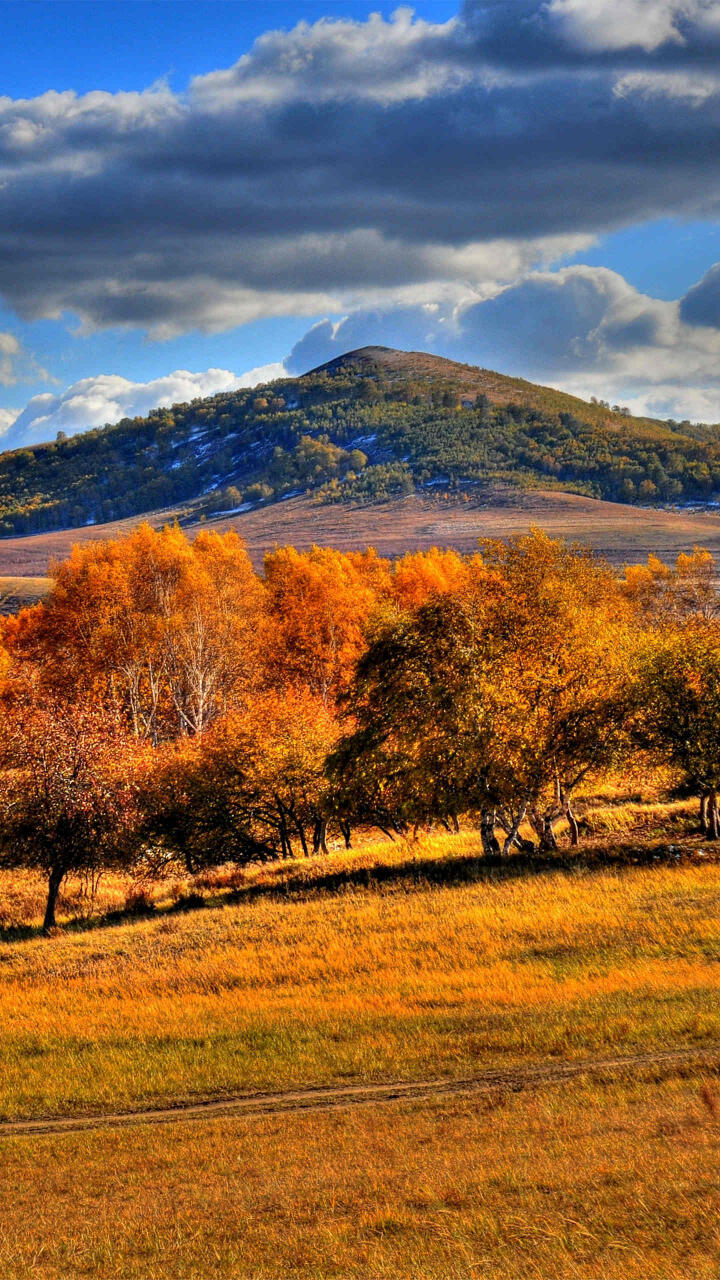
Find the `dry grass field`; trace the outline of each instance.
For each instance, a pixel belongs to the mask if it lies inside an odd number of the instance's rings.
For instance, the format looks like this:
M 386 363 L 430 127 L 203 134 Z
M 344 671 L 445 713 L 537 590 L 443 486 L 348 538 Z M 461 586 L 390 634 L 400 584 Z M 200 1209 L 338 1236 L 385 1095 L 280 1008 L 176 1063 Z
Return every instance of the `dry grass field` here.
M 78 1115 L 315 1084 L 473 1077 L 495 1069 L 508 1079 L 537 1065 L 693 1047 L 717 1052 L 720 1034 L 720 865 L 689 831 L 688 803 L 613 804 L 611 785 L 589 813 L 594 831 L 578 858 L 484 866 L 476 833 L 426 836 L 415 842 L 366 841 L 354 852 L 156 884 L 154 913 L 134 918 L 122 910 L 132 886 L 116 877 L 101 881 L 96 901 L 71 881 L 62 904 L 62 926 L 47 940 L 37 932 L 43 885 L 29 874 L 0 880 L 0 1118 Z M 0 1273 L 8 1280 L 90 1276 L 106 1280 L 278 1280 L 282 1277 L 423 1280 L 712 1280 L 720 1271 L 720 1087 L 709 1066 L 660 1061 L 516 1092 L 502 1085 L 483 1095 L 252 1117 L 229 1115 L 117 1129 L 11 1136 L 0 1127 Z
M 645 560 L 650 552 L 669 560 L 699 544 L 720 555 L 720 514 L 709 512 L 683 512 L 628 506 L 560 492 L 495 488 L 483 500 L 454 501 L 414 496 L 374 506 L 324 505 L 309 497 L 300 497 L 230 517 L 206 520 L 202 527 L 237 530 L 246 541 L 255 566 L 261 566 L 263 554 L 279 545 L 294 545 L 301 549 L 317 544 L 348 550 L 374 546 L 382 554 L 390 557 L 433 546 L 453 547 L 466 553 L 475 549 L 479 538 L 525 533 L 535 524 L 552 536 L 588 544 L 618 565 Z M 46 577 L 52 560 L 66 557 L 75 543 L 120 536 L 138 524 L 140 517 L 110 524 L 0 540 L 0 574 L 26 576 L 26 580 Z M 192 522 L 192 509 L 155 511 L 147 518 L 157 527 L 179 516 L 190 532 L 201 525 Z
M 11 614 L 36 603 L 48 593 L 52 585 L 50 577 L 5 577 L 0 579 L 0 614 Z
M 431 837 L 418 847 L 380 845 L 285 870 L 215 878 L 206 884 L 206 910 L 160 911 L 149 918 L 61 930 L 54 938 L 19 937 L 3 946 L 0 968 L 0 1112 L 5 1118 L 123 1108 L 261 1089 L 344 1081 L 463 1076 L 503 1065 L 720 1042 L 720 865 L 697 858 L 679 865 L 547 866 L 532 873 L 482 867 L 475 835 Z
M 536 1093 L 414 1107 L 398 1106 L 244 1121 L 230 1120 L 0 1141 L 0 1272 L 6 1280 L 92 1277 L 96 1280 L 340 1280 L 715 1280 L 720 1271 L 720 1096 L 715 1081 L 699 1077 L 680 1080 L 638 1080 L 597 1087 L 587 1083 Z

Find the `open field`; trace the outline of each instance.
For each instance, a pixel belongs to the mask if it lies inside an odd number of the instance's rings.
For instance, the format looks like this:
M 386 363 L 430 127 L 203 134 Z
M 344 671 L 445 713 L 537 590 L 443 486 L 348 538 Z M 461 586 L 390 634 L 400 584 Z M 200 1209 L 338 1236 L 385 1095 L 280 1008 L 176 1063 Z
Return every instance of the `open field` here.
M 9 614 L 36 603 L 48 593 L 52 585 L 50 577 L 5 577 L 0 579 L 0 614 Z
M 160 1127 L 0 1140 L 0 1269 L 5 1280 L 92 1276 L 98 1280 L 286 1279 L 419 1280 L 715 1280 L 720 1268 L 720 1093 L 715 1079 L 693 1076 L 681 1079 L 628 1080 L 602 1085 L 580 1082 L 529 1094 L 321 1113 L 173 1124 Z
M 71 881 L 61 905 L 62 927 L 47 939 L 38 935 L 43 885 L 32 873 L 0 875 L 0 1273 L 8 1280 L 207 1280 L 338 1280 L 715 1280 L 720 1268 L 720 862 L 691 830 L 696 814 L 687 801 L 617 802 L 612 778 L 585 809 L 593 833 L 577 854 L 486 863 L 475 831 L 395 842 L 367 840 L 354 851 L 240 870 L 227 868 L 147 886 L 156 908 L 145 918 L 129 918 L 123 907 L 133 888 L 127 878 L 107 876 L 94 903 Z M 198 1103 L 216 1101 L 191 1115 L 110 1128 L 92 1115 Z M 90 1129 L 11 1133 L 7 1120 L 61 1117 Z M 233 1098 L 246 1091 L 254 1094 L 244 1113 Z
M 240 1092 L 339 1082 L 454 1077 L 551 1059 L 576 1060 L 595 1055 L 708 1045 L 720 1040 L 720 867 L 715 862 L 616 867 L 547 864 L 534 872 L 519 862 L 483 868 L 475 834 L 429 838 L 419 847 L 377 845 L 350 857 L 343 876 L 344 854 L 248 876 L 232 872 L 230 900 L 216 888 L 215 905 L 203 910 L 158 913 L 154 918 L 62 931 L 48 941 L 33 935 L 4 945 L 0 970 L 0 1113 L 6 1118 L 140 1107 Z
M 720 555 L 720 513 L 680 512 L 630 506 L 555 491 L 499 489 L 489 492 L 485 501 L 452 502 L 415 496 L 374 506 L 324 505 L 304 496 L 229 517 L 206 520 L 201 527 L 237 530 L 246 541 L 254 563 L 259 566 L 266 551 L 290 543 L 302 549 L 316 543 L 346 550 L 375 546 L 382 555 L 392 556 L 433 546 L 449 546 L 465 552 L 474 550 L 480 537 L 525 533 L 536 524 L 553 537 L 563 537 L 590 545 L 616 563 L 645 560 L 650 552 L 671 560 L 697 543 Z M 103 525 L 0 540 L 0 574 L 44 577 L 52 560 L 66 557 L 74 543 L 123 535 L 140 522 L 140 517 Z M 152 512 L 148 518 L 157 527 L 179 515 L 190 531 L 199 528 L 189 510 Z

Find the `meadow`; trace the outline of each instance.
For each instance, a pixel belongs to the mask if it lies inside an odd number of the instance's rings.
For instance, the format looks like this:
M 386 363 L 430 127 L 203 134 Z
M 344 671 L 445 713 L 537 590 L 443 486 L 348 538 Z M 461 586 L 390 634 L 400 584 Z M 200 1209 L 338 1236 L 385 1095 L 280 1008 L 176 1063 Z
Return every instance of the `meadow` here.
M 28 875 L 15 880 L 14 919 L 0 953 L 0 1107 L 3 1118 L 105 1111 L 313 1083 L 458 1077 L 632 1051 L 715 1046 L 720 1042 L 720 867 L 689 829 L 688 806 L 676 804 L 599 809 L 595 825 L 608 829 L 577 854 L 523 869 L 483 865 L 477 833 L 426 836 L 415 842 L 366 841 L 357 851 L 263 868 L 226 869 L 154 886 L 154 913 L 142 919 L 127 915 L 128 882 L 110 876 L 92 905 L 71 882 L 61 903 L 63 923 L 49 939 L 37 932 L 43 888 Z M 418 1280 L 514 1279 L 527 1276 L 597 1280 L 710 1280 L 718 1269 L 720 1090 L 709 1066 L 664 1067 L 661 1060 L 598 1079 L 589 1076 L 535 1090 L 276 1116 L 223 1117 L 73 1133 L 0 1138 L 0 1268 L 7 1279 L 83 1276 L 140 1280 L 259 1277 L 397 1277 Z M 655 829 L 673 822 L 679 834 L 671 853 Z
M 567 864 L 484 868 L 476 833 L 427 837 L 418 844 L 370 844 L 361 851 L 255 870 L 210 873 L 188 909 L 179 885 L 154 914 L 108 925 L 86 920 L 61 929 L 49 941 L 31 932 L 3 946 L 0 970 L 0 1109 L 4 1118 L 138 1107 L 252 1090 L 334 1082 L 472 1075 L 493 1068 L 550 1059 L 711 1044 L 719 1040 L 720 866 L 691 853 L 678 864 L 632 865 L 632 843 L 627 848 L 628 865 Z
M 74 545 L 125 536 L 144 519 L 158 528 L 177 517 L 191 535 L 203 527 L 223 532 L 233 528 L 245 540 L 252 562 L 259 568 L 266 553 L 287 544 L 306 549 L 315 544 L 353 552 L 373 545 L 381 555 L 392 556 L 439 546 L 471 554 L 482 537 L 509 537 L 539 526 L 552 537 L 566 538 L 592 547 L 617 565 L 646 559 L 649 551 L 669 561 L 695 544 L 720 552 L 720 516 L 713 509 L 685 511 L 627 505 L 553 490 L 516 489 L 489 483 L 485 491 L 466 500 L 415 495 L 370 505 L 327 505 L 310 496 L 300 496 L 230 516 L 209 516 L 201 521 L 191 504 L 151 512 L 146 516 L 53 532 L 0 539 L 0 572 L 7 575 L 30 575 L 43 580 L 36 585 L 37 596 L 49 590 L 45 577 L 51 564 L 66 557 Z
M 397 561 L 286 548 L 269 556 L 261 579 L 237 539 L 143 527 L 122 543 L 77 548 L 59 570 L 49 601 L 4 623 L 4 787 L 0 799 L 0 1268 L 14 1277 L 390 1277 L 700 1278 L 717 1274 L 720 869 L 716 749 L 720 709 L 720 607 L 709 553 L 634 567 L 620 581 L 608 566 L 542 536 L 484 547 L 485 562 L 436 552 Z
M 526 1280 L 715 1280 L 720 1263 L 718 1151 L 720 1134 L 720 1098 L 715 1081 L 702 1079 L 618 1083 L 600 1088 L 584 1083 L 531 1095 L 499 1096 L 490 1102 L 460 1101 L 242 1121 L 233 1120 L 0 1141 L 0 1267 L 6 1280 L 91 1276 L 103 1280 L 180 1280 L 302 1277 L 308 1280 Z

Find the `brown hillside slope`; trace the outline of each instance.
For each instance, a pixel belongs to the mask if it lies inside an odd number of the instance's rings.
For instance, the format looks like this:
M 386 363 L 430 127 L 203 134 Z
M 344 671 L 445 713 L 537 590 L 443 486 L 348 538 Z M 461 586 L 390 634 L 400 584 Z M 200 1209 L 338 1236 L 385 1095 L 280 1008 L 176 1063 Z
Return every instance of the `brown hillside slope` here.
M 701 544 L 720 556 L 720 514 L 656 510 L 600 501 L 561 492 L 504 490 L 496 487 L 481 502 L 455 503 L 414 496 L 375 506 L 321 505 L 309 497 L 300 497 L 232 517 L 185 525 L 190 533 L 200 528 L 235 529 L 246 540 L 255 565 L 259 565 L 265 552 L 277 545 L 292 544 L 304 549 L 315 543 L 349 550 L 374 545 L 382 555 L 396 556 L 407 550 L 428 548 L 434 545 L 454 547 L 462 551 L 473 551 L 479 538 L 524 533 L 534 524 L 554 535 L 588 544 L 617 564 L 645 559 L 650 552 L 671 560 L 680 552 Z M 44 577 L 52 560 L 65 557 L 74 543 L 118 536 L 140 523 L 140 517 L 110 524 L 0 541 L 0 576 Z M 156 527 L 174 518 L 175 511 L 152 512 L 148 518 Z

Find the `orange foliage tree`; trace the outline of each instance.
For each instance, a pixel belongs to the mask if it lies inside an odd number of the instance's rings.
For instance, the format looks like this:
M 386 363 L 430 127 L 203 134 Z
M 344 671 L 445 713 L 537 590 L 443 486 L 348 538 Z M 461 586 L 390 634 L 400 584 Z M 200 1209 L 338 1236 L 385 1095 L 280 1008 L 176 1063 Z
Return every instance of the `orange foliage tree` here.
M 262 587 L 236 534 L 200 533 L 192 544 L 177 526 L 155 531 L 146 523 L 123 539 L 76 546 L 68 560 L 56 569 L 54 586 L 47 602 L 23 613 L 6 627 L 6 641 L 16 658 L 40 664 L 46 681 L 56 689 L 97 701 L 123 715 L 137 737 L 156 742 L 168 736 L 201 733 L 221 711 L 234 704 L 255 678 L 258 625 L 262 607 Z
M 371 550 L 364 553 L 346 553 L 314 546 L 309 552 L 300 552 L 291 547 L 283 547 L 267 555 L 264 562 L 268 621 L 267 643 L 265 655 L 269 682 L 279 686 L 290 684 L 306 687 L 326 705 L 332 705 L 346 687 L 357 660 L 364 648 L 367 625 L 380 603 L 389 593 L 389 565 Z
M 624 595 L 631 604 L 642 625 L 674 626 L 688 618 L 708 619 L 718 616 L 720 605 L 716 582 L 717 576 L 713 555 L 705 549 L 696 546 L 691 553 L 679 553 L 673 566 L 668 565 L 655 555 L 650 555 L 646 564 L 626 565 L 623 586 Z
M 281 696 L 272 690 L 256 695 L 244 710 L 222 717 L 200 741 L 183 744 L 162 753 L 145 789 L 145 806 L 148 817 L 148 834 L 174 856 L 181 857 L 190 871 L 224 862 L 245 863 L 294 856 L 298 848 L 305 854 L 326 850 L 327 786 L 324 771 L 325 755 L 337 736 L 337 726 L 321 699 L 305 690 L 287 690 Z
M 21 866 L 39 870 L 47 877 L 48 891 L 43 930 L 54 927 L 58 893 L 67 874 L 85 871 L 98 872 L 110 866 L 128 866 L 136 848 L 133 835 L 138 812 L 134 775 L 137 762 L 137 749 L 108 717 L 82 703 L 71 704 L 28 683 L 5 699 L 6 722 L 2 750 L 5 768 L 0 796 L 0 863 L 13 868 Z
M 432 548 L 428 551 L 407 553 L 393 564 L 391 582 L 392 596 L 400 609 L 409 610 L 418 608 L 434 596 L 460 591 L 468 582 L 471 560 L 455 551 Z

